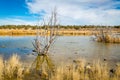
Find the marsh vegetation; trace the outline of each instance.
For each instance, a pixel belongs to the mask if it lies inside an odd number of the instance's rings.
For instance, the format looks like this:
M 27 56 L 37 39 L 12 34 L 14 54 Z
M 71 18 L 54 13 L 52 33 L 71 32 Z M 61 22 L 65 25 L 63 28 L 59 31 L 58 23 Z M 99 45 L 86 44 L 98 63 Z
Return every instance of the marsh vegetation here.
M 78 25 L 70 25 L 62 26 L 64 25 L 59 25 L 59 32 L 58 30 L 59 35 L 93 35 L 93 33 L 98 33 L 98 31 L 97 30 L 102 28 L 106 28 L 106 26 L 102 26 L 88 25 L 84 26 Z M 36 33 L 37 27 L 38 26 L 24 25 L 2 25 L 4 26 L 0 26 L 0 35 L 36 35 L 37 31 Z M 120 33 L 120 26 L 108 26 L 111 27 L 111 32 L 114 33 Z M 40 34 L 40 35 L 46 30 L 46 26 L 48 25 L 42 25 L 38 27 L 42 28 L 39 30 Z M 48 32 L 50 32 L 49 30 Z
M 0 72 L 0 80 L 41 80 L 39 79 L 44 80 L 119 80 L 120 78 L 120 65 L 118 64 L 115 65 L 117 66 L 113 69 L 111 69 L 108 65 L 106 61 L 102 62 L 99 60 L 89 63 L 83 59 L 75 60 L 74 59 L 73 63 L 69 64 L 70 63 L 66 64 L 62 64 L 60 65 L 59 63 L 59 66 L 55 66 L 53 71 L 50 71 L 48 67 L 45 64 L 43 67 L 42 72 L 35 72 L 37 71 L 33 68 L 31 68 L 27 63 L 27 66 L 25 65 L 26 64 L 20 61 L 20 57 L 16 55 L 14 55 L 12 56 L 7 60 L 3 60 L 2 56 L 1 58 L 0 56 L 0 67 L 1 65 Z
M 120 35 L 117 33 L 113 33 L 111 28 L 103 28 L 98 30 L 97 29 L 98 33 L 95 33 L 96 39 L 96 41 L 100 42 L 111 43 L 120 43 Z

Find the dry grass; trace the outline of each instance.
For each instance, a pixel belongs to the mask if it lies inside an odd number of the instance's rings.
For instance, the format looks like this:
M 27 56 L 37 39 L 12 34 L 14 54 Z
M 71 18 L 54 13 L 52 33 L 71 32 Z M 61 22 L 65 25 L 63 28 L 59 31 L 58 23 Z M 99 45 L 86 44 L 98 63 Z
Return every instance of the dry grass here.
M 96 41 L 100 42 L 111 43 L 120 43 L 120 37 L 119 32 L 117 33 L 113 31 L 111 31 L 113 30 L 108 28 L 104 28 L 99 30 L 98 28 L 98 32 L 97 30 L 98 34 L 96 33 L 93 34 L 96 36 Z
M 91 29 L 86 29 L 88 28 L 84 29 L 84 28 L 79 30 L 75 30 L 69 29 L 71 30 L 67 29 L 61 29 L 58 31 L 59 35 L 93 35 L 93 33 L 99 34 L 98 33 L 100 32 L 92 30 L 95 28 Z M 0 29 L 0 35 L 36 35 L 36 30 L 28 29 L 29 30 L 21 29 Z M 112 33 L 120 33 L 120 29 L 116 30 L 114 29 L 113 28 Z M 46 30 L 43 29 L 41 29 L 39 33 L 41 34 Z M 50 31 L 48 31 L 48 34 L 50 34 Z
M 8 61 L 2 59 L 2 56 L 0 59 L 0 68 L 1 66 L 0 71 L 0 80 L 22 80 L 23 76 L 24 78 L 23 71 L 25 70 L 22 64 L 19 59 L 19 56 L 15 55 L 13 55 L 13 57 L 12 55 Z
M 0 58 L 0 80 L 120 80 L 120 66 L 118 63 L 115 69 L 114 67 L 114 70 L 111 71 L 111 70 L 107 64 L 107 62 L 101 62 L 100 60 L 92 62 L 93 63 L 87 63 L 84 59 L 78 60 L 74 60 L 72 64 L 63 64 L 55 67 L 54 71 L 50 71 L 48 67 L 46 66 L 43 67 L 42 70 L 37 71 L 33 68 L 25 67 L 22 63 L 21 61 L 20 63 L 19 57 L 16 55 L 12 55 L 14 56 L 10 56 L 12 57 L 6 61 L 1 57 Z
M 0 57 L 0 80 L 4 79 L 3 78 L 3 67 L 4 69 L 3 59 L 4 58 Z
M 120 36 L 111 35 L 107 34 L 103 34 L 98 36 L 97 37 L 97 41 L 100 42 L 113 43 L 120 43 Z

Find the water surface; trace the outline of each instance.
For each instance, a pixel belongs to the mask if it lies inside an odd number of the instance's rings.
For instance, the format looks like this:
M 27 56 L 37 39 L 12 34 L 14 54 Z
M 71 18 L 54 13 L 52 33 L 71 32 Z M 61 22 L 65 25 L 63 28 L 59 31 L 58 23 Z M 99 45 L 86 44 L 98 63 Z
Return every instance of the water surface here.
M 53 58 L 56 61 L 65 62 L 63 61 L 68 61 L 81 58 L 86 58 L 84 59 L 91 61 L 89 60 L 100 59 L 106 59 L 111 62 L 120 62 L 120 44 L 106 43 L 100 43 L 96 42 L 91 39 L 91 36 L 59 36 L 56 41 L 52 47 L 51 48 L 49 53 Z M 33 40 L 34 42 L 35 36 L 0 36 L 0 54 L 4 56 L 4 58 L 7 58 L 13 54 L 17 54 L 21 56 L 23 58 L 27 57 L 30 58 L 34 57 L 34 55 L 31 55 L 33 49 L 34 49 L 32 44 Z

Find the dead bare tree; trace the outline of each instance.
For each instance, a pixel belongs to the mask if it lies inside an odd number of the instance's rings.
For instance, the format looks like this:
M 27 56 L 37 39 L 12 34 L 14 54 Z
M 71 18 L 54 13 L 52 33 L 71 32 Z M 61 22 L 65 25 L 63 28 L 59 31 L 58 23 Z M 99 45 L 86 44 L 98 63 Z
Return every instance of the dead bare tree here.
M 32 65 L 33 67 L 35 64 L 36 70 L 39 70 L 43 63 L 44 62 L 46 61 L 47 64 L 50 69 L 54 68 L 53 67 L 53 64 L 51 59 L 49 57 L 48 53 L 51 46 L 52 46 L 56 39 L 58 34 L 58 26 L 59 28 L 57 17 L 57 12 L 56 8 L 53 10 L 51 15 L 47 21 L 45 20 L 43 20 L 43 26 L 45 26 L 45 28 L 41 34 L 41 35 L 40 37 L 39 32 L 41 28 L 39 27 L 37 31 L 37 35 L 35 41 L 34 39 L 33 45 L 35 49 L 35 51 L 37 55 L 36 59 L 35 60 Z

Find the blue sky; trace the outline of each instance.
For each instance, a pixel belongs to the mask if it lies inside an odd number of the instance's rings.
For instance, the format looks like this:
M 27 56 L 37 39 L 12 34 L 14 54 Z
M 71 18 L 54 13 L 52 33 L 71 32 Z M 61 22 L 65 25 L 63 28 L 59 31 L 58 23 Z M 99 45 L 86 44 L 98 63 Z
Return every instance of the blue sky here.
M 4 25 L 13 24 L 17 25 L 22 24 L 29 25 L 27 24 L 34 25 L 38 24 L 38 14 L 40 19 L 40 24 L 42 21 L 44 16 L 46 19 L 51 13 L 52 10 L 56 5 L 59 19 L 59 23 L 61 24 L 68 25 L 120 25 L 120 0 L 0 0 L 0 25 Z
M 0 0 L 0 11 L 1 9 L 0 13 L 0 17 L 4 17 L 2 18 L 6 17 L 17 16 L 27 16 L 28 10 L 26 7 L 25 1 L 23 0 Z
M 30 10 L 28 9 L 26 4 L 26 0 L 0 0 L 0 11 L 1 9 L 0 14 L 0 25 L 6 25 L 11 24 L 9 25 L 15 24 L 15 25 L 19 24 L 17 25 L 22 24 L 35 24 L 37 23 L 33 23 L 37 21 L 36 19 L 37 19 L 35 15 L 36 14 L 32 14 L 28 11 Z

